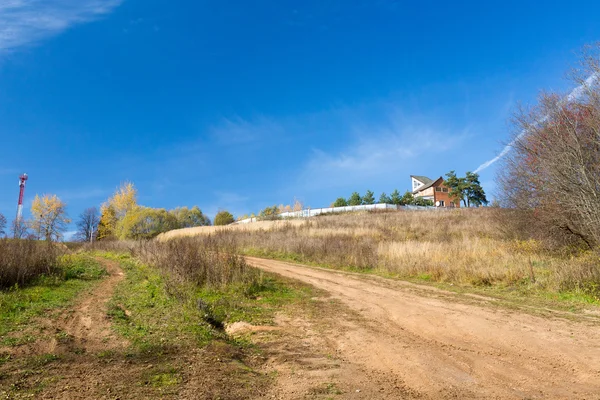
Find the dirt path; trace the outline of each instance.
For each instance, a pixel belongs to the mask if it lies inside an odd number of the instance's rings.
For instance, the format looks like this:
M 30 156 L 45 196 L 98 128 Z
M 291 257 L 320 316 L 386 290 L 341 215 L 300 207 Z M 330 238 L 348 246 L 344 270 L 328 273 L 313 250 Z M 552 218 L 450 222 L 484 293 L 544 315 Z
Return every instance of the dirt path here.
M 118 262 L 105 259 L 98 259 L 105 267 L 109 276 L 106 278 L 79 302 L 65 315 L 54 323 L 57 329 L 65 332 L 73 341 L 72 345 L 76 346 L 88 352 L 107 351 L 119 348 L 124 348 L 128 343 L 124 340 L 119 338 L 112 332 L 109 319 L 107 315 L 107 304 L 112 295 L 117 284 L 124 278 L 124 274 Z
M 576 322 L 558 317 L 541 317 L 495 307 L 482 297 L 467 301 L 462 297 L 436 289 L 400 282 L 249 257 L 250 264 L 264 270 L 302 281 L 328 292 L 338 305 L 324 300 L 321 314 L 316 318 L 327 322 L 325 326 L 310 326 L 310 322 L 291 319 L 278 323 L 297 339 L 286 344 L 281 336 L 279 347 L 270 354 L 277 358 L 277 352 L 296 343 L 290 350 L 298 360 L 304 353 L 313 358 L 304 363 L 296 362 L 293 368 L 281 368 L 285 360 L 279 360 L 279 383 L 272 393 L 275 398 L 302 398 L 319 397 L 313 388 L 321 386 L 328 396 L 332 394 L 346 398 L 434 398 L 529 399 L 533 398 L 572 399 L 600 399 L 600 324 L 592 318 Z

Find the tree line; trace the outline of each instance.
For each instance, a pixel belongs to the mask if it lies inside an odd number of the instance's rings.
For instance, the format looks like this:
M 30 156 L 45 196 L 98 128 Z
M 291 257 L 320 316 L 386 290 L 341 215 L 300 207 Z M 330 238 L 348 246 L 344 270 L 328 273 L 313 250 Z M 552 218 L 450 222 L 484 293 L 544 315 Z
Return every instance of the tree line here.
M 76 222 L 77 231 L 73 239 L 77 241 L 111 240 L 122 239 L 149 239 L 169 230 L 189 227 L 210 225 L 211 221 L 197 206 L 189 207 L 180 207 L 170 210 L 162 208 L 152 208 L 139 205 L 137 201 L 137 191 L 132 183 L 124 183 L 117 190 L 100 208 L 93 207 L 85 209 L 79 216 Z M 71 221 L 67 213 L 67 204 L 56 195 L 47 194 L 42 196 L 36 195 L 31 206 L 31 218 L 27 220 L 23 218 L 15 219 L 7 232 L 7 219 L 0 213 L 0 236 L 7 236 L 11 233 L 13 238 L 19 239 L 26 238 L 50 241 L 58 241 L 62 239 Z
M 120 186 L 114 194 L 101 206 L 97 229 L 97 240 L 132 239 L 151 239 L 161 233 L 175 229 L 211 225 L 210 219 L 196 206 L 191 208 L 185 207 L 179 207 L 172 210 L 167 210 L 163 208 L 152 208 L 139 205 L 137 201 L 137 191 L 132 182 L 126 182 Z M 87 221 L 81 229 L 92 225 L 88 223 L 93 220 L 91 215 L 84 219 Z M 88 209 L 88 213 L 94 212 Z
M 380 195 L 378 203 L 399 205 L 403 206 L 407 205 L 428 206 L 433 206 L 433 201 L 424 199 L 420 197 L 415 197 L 410 191 L 406 191 L 403 195 L 396 189 L 388 196 L 385 192 Z M 375 204 L 375 197 L 373 192 L 368 189 L 364 196 L 362 196 L 357 192 L 353 192 L 348 199 L 341 197 L 337 198 L 331 205 L 333 207 L 356 206 L 363 205 L 370 205 Z

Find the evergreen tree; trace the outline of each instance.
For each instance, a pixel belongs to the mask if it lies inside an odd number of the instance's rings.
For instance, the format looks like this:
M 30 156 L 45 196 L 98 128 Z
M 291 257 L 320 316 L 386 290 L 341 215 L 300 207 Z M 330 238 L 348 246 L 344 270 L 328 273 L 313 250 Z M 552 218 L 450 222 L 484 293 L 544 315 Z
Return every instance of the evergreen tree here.
M 447 179 L 443 182 L 449 189 L 449 194 L 451 198 L 458 202 L 462 201 L 465 207 L 487 205 L 488 203 L 485 193 L 479 181 L 479 175 L 471 172 L 467 172 L 465 177 L 457 177 L 454 170 L 446 174 Z
M 362 205 L 362 199 L 359 193 L 357 192 L 353 192 L 347 202 L 349 206 L 355 206 Z
M 368 190 L 367 191 L 366 193 L 362 199 L 362 204 L 366 205 L 370 205 L 375 204 L 375 201 L 374 194 L 372 191 Z
M 406 191 L 400 200 L 400 204 L 403 205 L 414 205 L 416 200 L 415 198 L 410 191 Z
M 402 203 L 401 199 L 402 199 L 398 190 L 396 188 L 392 193 L 390 197 L 390 200 L 392 204 L 397 205 L 401 205 Z
M 390 197 L 389 197 L 385 192 L 380 195 L 379 202 L 381 204 L 392 204 Z
M 333 207 L 343 207 L 348 205 L 347 201 L 343 197 L 339 197 L 338 200 L 337 198 L 333 204 Z
M 464 180 L 466 188 L 465 191 L 465 196 L 467 200 L 467 207 L 470 207 L 471 205 L 476 206 L 487 205 L 488 203 L 485 193 L 479 181 L 479 175 L 471 172 L 467 172 Z

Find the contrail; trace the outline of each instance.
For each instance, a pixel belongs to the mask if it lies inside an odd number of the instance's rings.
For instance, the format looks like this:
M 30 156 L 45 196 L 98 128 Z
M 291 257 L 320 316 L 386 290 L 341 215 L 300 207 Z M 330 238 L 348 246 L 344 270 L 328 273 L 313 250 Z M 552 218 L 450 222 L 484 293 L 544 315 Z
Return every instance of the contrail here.
M 562 100 L 563 103 L 568 103 L 578 99 L 583 95 L 585 89 L 598 82 L 599 74 L 595 73 L 586 79 L 584 83 L 574 89 L 566 96 Z M 525 135 L 527 131 L 523 129 L 516 138 L 507 145 L 504 148 L 500 153 L 500 154 L 493 158 L 480 165 L 473 173 L 478 173 L 498 161 L 508 153 L 515 142 Z M 549 116 L 545 116 L 540 122 L 544 122 Z

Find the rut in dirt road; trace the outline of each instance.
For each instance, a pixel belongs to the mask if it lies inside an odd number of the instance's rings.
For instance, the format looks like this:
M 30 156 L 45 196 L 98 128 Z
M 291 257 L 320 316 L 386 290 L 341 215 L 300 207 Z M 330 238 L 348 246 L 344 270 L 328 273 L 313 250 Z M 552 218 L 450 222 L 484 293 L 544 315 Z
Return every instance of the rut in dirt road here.
M 347 321 L 337 315 L 323 315 L 336 327 L 326 339 L 335 347 L 344 363 L 353 366 L 364 374 L 390 376 L 402 385 L 405 395 L 398 397 L 451 398 L 545 398 L 600 399 L 600 321 L 589 320 L 576 322 L 560 318 L 546 318 L 461 300 L 457 296 L 437 289 L 391 280 L 304 266 L 297 264 L 247 257 L 249 264 L 264 270 L 302 281 L 329 292 L 332 297 L 361 316 L 361 320 Z M 382 390 L 393 394 L 394 388 L 381 383 Z
M 51 321 L 50 329 L 59 332 L 65 333 L 70 339 L 67 347 L 79 349 L 91 353 L 125 348 L 129 343 L 123 339 L 118 337 L 111 329 L 110 321 L 107 315 L 108 302 L 112 296 L 116 285 L 124 278 L 124 274 L 118 262 L 101 258 L 97 260 L 106 268 L 109 277 L 105 278 L 62 316 L 55 321 Z M 43 352 L 56 352 L 62 345 L 54 338 Z

